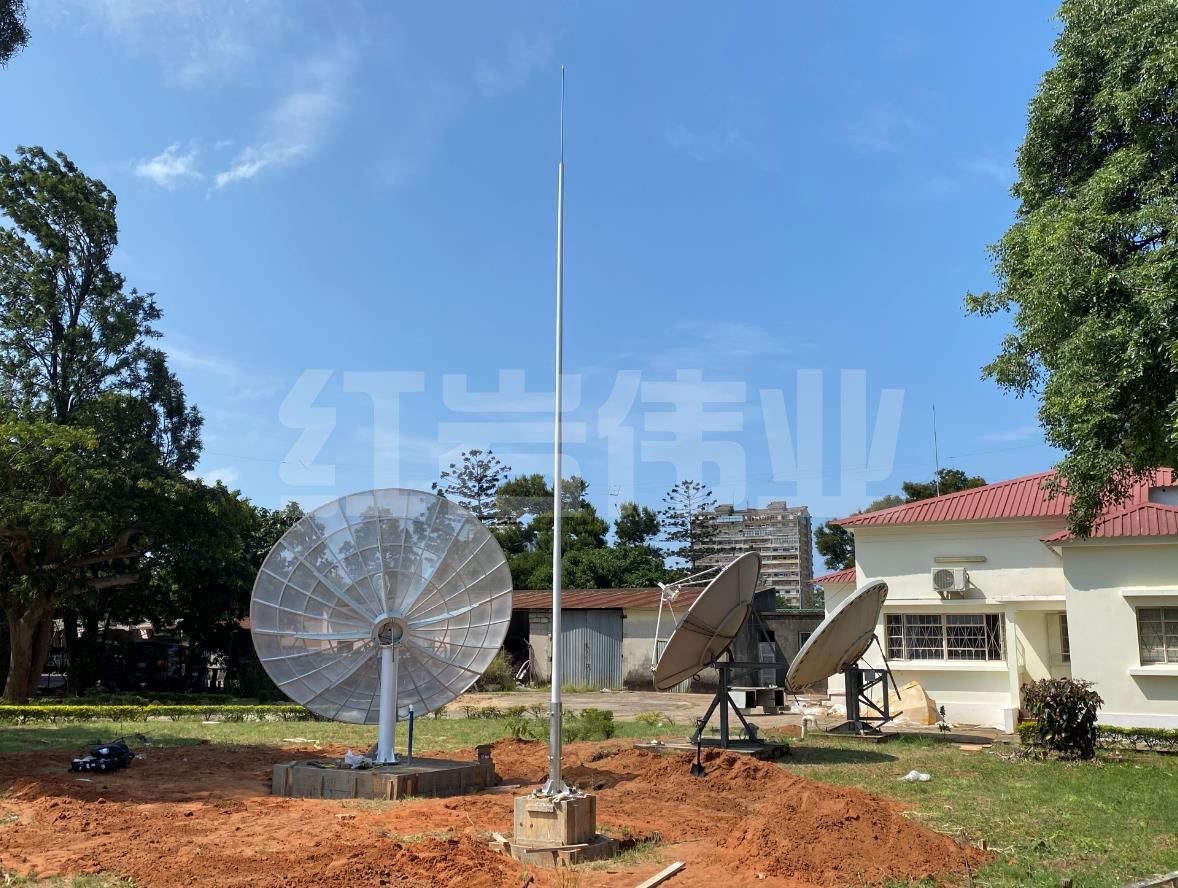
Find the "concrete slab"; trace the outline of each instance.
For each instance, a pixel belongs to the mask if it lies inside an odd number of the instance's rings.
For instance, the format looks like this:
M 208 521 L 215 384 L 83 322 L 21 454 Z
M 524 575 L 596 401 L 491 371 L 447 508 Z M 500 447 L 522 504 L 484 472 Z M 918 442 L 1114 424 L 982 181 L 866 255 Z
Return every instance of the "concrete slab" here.
M 413 763 L 357 769 L 344 766 L 340 760 L 295 761 L 277 764 L 273 768 L 272 795 L 305 798 L 395 800 L 410 797 L 438 797 L 460 795 L 488 788 L 498 782 L 491 759 L 468 762 L 442 759 L 414 758 Z

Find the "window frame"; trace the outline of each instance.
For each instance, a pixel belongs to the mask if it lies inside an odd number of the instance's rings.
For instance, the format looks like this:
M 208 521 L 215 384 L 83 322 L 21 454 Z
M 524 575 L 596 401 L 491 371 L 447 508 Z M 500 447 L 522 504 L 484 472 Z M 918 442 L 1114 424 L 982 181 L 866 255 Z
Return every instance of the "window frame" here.
M 1178 665 L 1178 607 L 1162 605 L 1135 608 L 1135 613 L 1139 655 L 1139 664 L 1144 667 L 1157 665 L 1159 666 Z M 1145 635 L 1142 627 L 1144 622 L 1157 623 L 1161 654 L 1160 659 L 1146 654 Z M 1143 614 L 1157 614 L 1156 620 L 1143 621 Z
M 893 613 L 885 615 L 885 649 L 887 659 L 915 663 L 930 661 L 962 663 L 973 662 L 1004 662 L 1006 658 L 1005 629 L 1001 614 L 982 612 L 960 613 Z M 972 639 L 978 643 L 972 645 L 964 644 Z

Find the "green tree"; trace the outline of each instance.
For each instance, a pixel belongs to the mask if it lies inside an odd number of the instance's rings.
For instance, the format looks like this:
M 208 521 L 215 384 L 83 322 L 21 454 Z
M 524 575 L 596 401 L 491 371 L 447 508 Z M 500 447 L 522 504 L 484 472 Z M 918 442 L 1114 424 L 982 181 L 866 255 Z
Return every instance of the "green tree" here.
M 933 480 L 926 482 L 905 481 L 901 486 L 905 497 L 904 501 L 909 503 L 987 485 L 986 480 L 979 476 L 969 476 L 959 468 L 937 469 Z M 871 506 L 865 511 L 876 511 Z
M 665 532 L 666 545 L 664 552 L 668 557 L 680 559 L 686 563 L 689 574 L 699 572 L 703 559 L 713 552 L 712 544 L 716 535 L 714 516 L 715 500 L 709 488 L 695 480 L 684 480 L 679 482 L 663 497 L 664 507 L 659 513 L 660 523 Z
M 27 45 L 29 38 L 29 33 L 25 24 L 26 15 L 25 0 L 0 0 L 0 66 L 6 66 L 9 60 Z
M 816 528 L 814 534 L 814 545 L 819 554 L 823 556 L 825 567 L 830 571 L 837 571 L 853 566 L 855 562 L 855 548 L 853 535 L 849 530 L 828 520 Z
M 1014 223 L 992 250 L 997 289 L 966 297 L 967 312 L 982 315 L 1013 311 L 1013 331 L 984 373 L 1010 392 L 1040 397 L 1039 417 L 1048 442 L 1066 452 L 1051 490 L 1073 497 L 1069 519 L 1073 532 L 1086 533 L 1101 509 L 1123 500 L 1131 483 L 1157 467 L 1178 463 L 1178 204 L 1178 5 L 1171 0 L 1066 0 L 1059 11 L 1064 26 L 1055 44 L 1056 64 L 1045 75 L 1029 109 L 1027 131 L 1017 159 L 1019 177 L 1012 191 L 1019 203 Z
M 432 484 L 432 489 L 453 500 L 471 512 L 483 523 L 494 524 L 501 518 L 496 503 L 496 492 L 507 478 L 511 467 L 505 465 L 489 450 L 472 449 L 463 453 L 461 465 L 450 463 L 448 468 L 440 473 L 440 480 Z
M 606 539 L 609 525 L 586 499 L 588 484 L 581 478 L 574 476 L 562 481 L 562 582 L 566 588 L 607 588 L 648 587 L 662 580 L 666 574 L 662 556 L 649 545 L 608 547 Z M 515 587 L 521 589 L 551 589 L 554 531 L 552 490 L 541 474 L 516 477 L 502 483 L 495 499 L 505 519 L 492 529 L 507 558 Z
M 39 148 L 20 148 L 16 161 L 0 155 L 0 208 L 8 223 L 0 228 L 0 483 L 0 604 L 7 617 L 11 658 L 3 696 L 18 702 L 28 698 L 46 658 L 55 608 L 89 593 L 135 585 L 143 555 L 166 542 L 162 525 L 191 488 L 183 473 L 194 467 L 199 451 L 200 415 L 186 403 L 181 385 L 168 368 L 163 353 L 149 345 L 159 313 L 152 296 L 125 287 L 125 280 L 108 266 L 117 238 L 114 195 L 99 181 L 85 176 L 63 153 L 52 156 Z
M 651 540 L 658 536 L 660 527 L 657 514 L 651 509 L 633 502 L 625 502 L 620 507 L 618 517 L 615 521 L 615 537 L 619 546 L 639 547 L 649 545 Z

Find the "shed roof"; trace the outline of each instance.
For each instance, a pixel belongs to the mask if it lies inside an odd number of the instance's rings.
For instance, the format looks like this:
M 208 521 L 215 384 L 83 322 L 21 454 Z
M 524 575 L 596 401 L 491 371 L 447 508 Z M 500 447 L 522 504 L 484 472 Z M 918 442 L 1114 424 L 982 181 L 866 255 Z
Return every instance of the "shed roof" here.
M 562 609 L 658 609 L 662 590 L 656 588 L 622 589 L 562 590 Z M 547 610 L 552 608 L 552 590 L 515 590 L 512 597 L 512 609 L 535 610 Z M 674 602 L 675 608 L 686 607 L 693 603 L 703 590 L 702 586 L 683 589 Z

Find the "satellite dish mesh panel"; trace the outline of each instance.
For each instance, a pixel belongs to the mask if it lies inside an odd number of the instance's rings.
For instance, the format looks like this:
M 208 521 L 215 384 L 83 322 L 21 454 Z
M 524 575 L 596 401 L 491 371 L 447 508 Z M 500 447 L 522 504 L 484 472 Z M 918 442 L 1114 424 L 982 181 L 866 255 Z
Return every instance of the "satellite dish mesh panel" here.
M 786 677 L 786 687 L 794 693 L 837 674 L 860 659 L 866 652 L 875 636 L 875 631 L 888 591 L 887 583 L 880 580 L 868 582 L 849 596 L 821 623 L 802 647 L 791 664 Z
M 398 657 L 397 717 L 406 718 L 410 706 L 420 715 L 446 704 L 470 687 L 485 671 L 505 638 L 511 614 L 511 576 L 503 554 L 492 534 L 469 511 L 432 494 L 404 489 L 385 489 L 345 496 L 312 511 L 287 531 L 267 556 L 255 581 L 250 612 L 252 637 L 264 670 L 289 697 L 324 718 L 359 724 L 377 724 L 380 705 L 381 644 L 394 646 Z
M 656 691 L 665 691 L 704 668 L 727 650 L 747 618 L 752 606 L 761 565 L 759 554 L 748 552 L 735 557 L 703 590 L 672 633 L 654 670 L 653 684 Z

